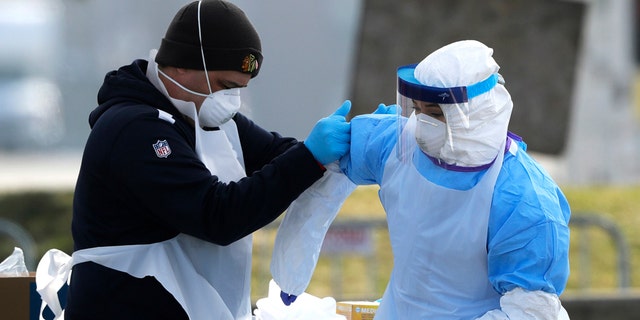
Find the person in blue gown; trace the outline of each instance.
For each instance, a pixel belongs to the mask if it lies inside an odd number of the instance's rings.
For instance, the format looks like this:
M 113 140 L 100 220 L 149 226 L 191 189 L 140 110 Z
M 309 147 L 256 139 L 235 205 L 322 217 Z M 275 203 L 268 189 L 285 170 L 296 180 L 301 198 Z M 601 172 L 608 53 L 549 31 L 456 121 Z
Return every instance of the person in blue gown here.
M 527 145 L 520 137 L 508 131 L 513 104 L 490 48 L 474 39 L 452 43 L 436 50 L 419 63 L 398 68 L 397 102 L 395 106 L 380 106 L 377 113 L 355 116 L 351 121 L 351 141 L 349 153 L 340 160 L 338 168 L 328 172 L 290 207 L 279 231 L 272 263 L 272 274 L 282 290 L 283 301 L 289 302 L 305 289 L 312 272 L 317 258 L 303 268 L 291 268 L 292 257 L 317 254 L 311 250 L 297 251 L 282 245 L 303 242 L 287 235 L 287 230 L 303 230 L 311 219 L 327 219 L 329 223 L 315 223 L 316 227 L 330 224 L 343 201 L 356 185 L 380 185 L 379 198 L 385 210 L 393 253 L 393 271 L 374 319 L 569 319 L 559 298 L 565 288 L 569 274 L 569 231 L 570 207 L 560 188 L 545 170 L 526 151 Z M 329 203 L 335 204 L 331 210 L 326 209 Z

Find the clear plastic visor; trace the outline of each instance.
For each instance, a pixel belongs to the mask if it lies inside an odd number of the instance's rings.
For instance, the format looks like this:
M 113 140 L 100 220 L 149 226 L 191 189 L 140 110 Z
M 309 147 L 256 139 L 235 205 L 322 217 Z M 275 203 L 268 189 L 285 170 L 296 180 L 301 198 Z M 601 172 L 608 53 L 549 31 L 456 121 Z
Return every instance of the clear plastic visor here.
M 499 77 L 497 73 L 490 76 L 484 80 L 469 86 L 465 86 L 445 88 L 427 86 L 422 84 L 415 78 L 414 73 L 417 64 L 412 64 L 398 68 L 397 75 L 397 93 L 396 102 L 397 106 L 398 126 L 397 132 L 398 136 L 397 154 L 400 159 L 404 161 L 408 160 L 416 146 L 415 139 L 416 118 L 415 113 L 416 106 L 415 101 L 420 101 L 432 103 L 442 106 L 447 105 L 443 110 L 447 122 L 454 119 L 462 126 L 468 125 L 468 100 L 490 90 L 498 83 Z

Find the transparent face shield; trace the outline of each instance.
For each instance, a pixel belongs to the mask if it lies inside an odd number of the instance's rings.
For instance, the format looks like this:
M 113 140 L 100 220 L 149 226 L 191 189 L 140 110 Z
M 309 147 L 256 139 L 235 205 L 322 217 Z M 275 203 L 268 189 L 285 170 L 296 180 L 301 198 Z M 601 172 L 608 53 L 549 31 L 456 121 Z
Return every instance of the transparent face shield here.
M 499 76 L 497 73 L 482 81 L 470 86 L 466 86 L 443 88 L 423 85 L 415 78 L 414 73 L 417 63 L 400 67 L 397 72 L 397 96 L 398 136 L 397 157 L 403 161 L 409 161 L 419 142 L 421 148 L 425 151 L 425 146 L 430 150 L 429 154 L 436 158 L 438 153 L 445 148 L 454 149 L 455 145 L 454 137 L 456 131 L 468 129 L 470 125 L 469 117 L 470 111 L 469 99 L 491 90 L 497 84 Z M 445 121 L 438 120 L 421 112 L 420 105 L 429 104 L 437 104 L 441 108 L 444 115 Z

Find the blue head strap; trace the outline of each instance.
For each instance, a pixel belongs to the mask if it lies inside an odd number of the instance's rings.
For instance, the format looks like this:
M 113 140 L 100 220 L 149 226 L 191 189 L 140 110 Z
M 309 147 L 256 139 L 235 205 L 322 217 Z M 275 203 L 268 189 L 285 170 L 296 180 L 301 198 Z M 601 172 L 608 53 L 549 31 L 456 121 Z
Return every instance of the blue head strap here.
M 412 64 L 399 67 L 397 72 L 398 80 L 398 92 L 403 95 L 412 99 L 422 101 L 440 104 L 449 104 L 466 103 L 470 99 L 489 91 L 498 83 L 499 76 L 497 73 L 493 74 L 486 79 L 477 83 L 468 86 L 445 88 L 434 87 L 422 85 L 414 76 L 414 71 L 417 64 Z

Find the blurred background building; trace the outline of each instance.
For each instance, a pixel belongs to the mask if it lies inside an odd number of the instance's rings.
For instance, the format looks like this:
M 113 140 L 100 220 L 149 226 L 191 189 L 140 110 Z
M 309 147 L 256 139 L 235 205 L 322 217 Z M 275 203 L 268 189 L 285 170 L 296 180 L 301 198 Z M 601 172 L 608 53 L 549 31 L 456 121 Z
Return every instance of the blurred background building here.
M 346 99 L 354 100 L 352 115 L 371 112 L 380 102 L 390 104 L 395 101 L 395 68 L 399 65 L 418 62 L 431 51 L 452 41 L 475 38 L 496 49 L 495 55 L 515 102 L 511 129 L 525 138 L 534 154 L 561 184 L 582 185 L 605 184 L 637 184 L 640 180 L 640 116 L 638 95 L 638 23 L 640 0 L 489 0 L 485 1 L 443 0 L 337 0 L 315 1 L 274 0 L 268 1 L 231 0 L 244 10 L 257 28 L 263 41 L 264 68 L 243 93 L 244 112 L 266 129 L 303 139 L 318 119 L 330 113 Z M 39 187 L 72 187 L 79 166 L 82 148 L 89 132 L 87 117 L 96 104 L 96 94 L 105 73 L 138 58 L 147 59 L 150 49 L 157 48 L 168 24 L 177 10 L 186 0 L 143 1 L 135 0 L 0 0 L 0 189 Z
M 54 145 L 60 142 L 64 136 L 64 127 L 62 123 L 62 108 L 61 89 L 56 76 L 56 64 L 60 60 L 63 46 L 62 39 L 62 12 L 60 7 L 47 1 L 1 1 L 0 7 L 0 148 L 7 150 Z

